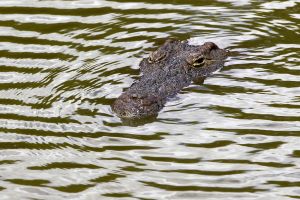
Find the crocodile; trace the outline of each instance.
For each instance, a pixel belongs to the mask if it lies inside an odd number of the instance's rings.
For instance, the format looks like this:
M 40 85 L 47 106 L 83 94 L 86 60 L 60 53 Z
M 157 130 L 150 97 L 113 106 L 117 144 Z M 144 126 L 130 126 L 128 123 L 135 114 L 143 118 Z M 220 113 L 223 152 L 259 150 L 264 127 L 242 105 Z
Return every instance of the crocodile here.
M 149 57 L 142 59 L 139 65 L 141 74 L 139 80 L 135 81 L 132 85 L 117 98 L 112 105 L 112 109 L 120 119 L 141 119 L 143 118 L 157 116 L 159 111 L 163 108 L 169 98 L 173 97 L 185 87 L 189 86 L 193 82 L 203 81 L 207 77 L 224 66 L 224 62 L 228 55 L 228 50 L 220 49 L 214 42 L 207 42 L 202 45 L 191 45 L 187 39 L 182 41 L 173 39 L 168 39 L 164 44 L 155 51 L 151 53 Z

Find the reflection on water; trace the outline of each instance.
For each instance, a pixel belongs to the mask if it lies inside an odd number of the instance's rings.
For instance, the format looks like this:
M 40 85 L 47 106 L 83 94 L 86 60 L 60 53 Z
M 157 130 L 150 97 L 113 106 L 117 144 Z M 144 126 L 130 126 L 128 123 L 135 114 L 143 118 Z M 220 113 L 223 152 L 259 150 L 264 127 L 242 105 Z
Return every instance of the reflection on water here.
M 270 198 L 287 199 L 300 198 L 299 146 L 300 126 L 300 84 L 299 29 L 300 9 L 298 0 L 274 1 L 265 2 L 252 0 L 182 1 L 118 0 L 114 1 L 96 0 L 87 1 L 81 0 L 74 1 L 2 0 L 0 4 L 0 133 L 0 196 L 4 199 L 70 199 L 222 199 L 257 199 Z M 233 54 L 222 71 L 207 79 L 203 85 L 194 85 L 184 89 L 177 97 L 169 101 L 156 119 L 137 126 L 129 126 L 113 115 L 110 106 L 115 98 L 139 76 L 138 65 L 141 59 L 164 42 L 166 38 L 190 39 L 196 43 L 201 44 L 206 41 L 212 41 L 222 48 L 229 48 Z

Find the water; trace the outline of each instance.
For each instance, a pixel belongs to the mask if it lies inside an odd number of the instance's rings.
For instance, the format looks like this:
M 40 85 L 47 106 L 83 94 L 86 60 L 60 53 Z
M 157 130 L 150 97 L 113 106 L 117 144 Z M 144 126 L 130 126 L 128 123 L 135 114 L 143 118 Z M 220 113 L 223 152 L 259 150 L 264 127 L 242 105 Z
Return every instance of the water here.
M 102 0 L 55 1 L 35 0 L 1 0 L 0 8 L 0 199 L 196 199 L 300 199 L 300 193 L 300 55 L 300 6 L 298 0 L 282 1 L 237 0 L 191 1 L 175 0 L 171 1 L 129 0 L 106 1 Z M 207 79 L 203 85 L 193 85 L 185 89 L 162 110 L 156 120 L 139 126 L 129 126 L 121 122 L 112 112 L 110 106 L 115 98 L 139 76 L 138 63 L 152 51 L 168 38 L 187 39 L 199 44 L 211 40 L 223 48 L 230 49 L 232 53 L 224 69 Z

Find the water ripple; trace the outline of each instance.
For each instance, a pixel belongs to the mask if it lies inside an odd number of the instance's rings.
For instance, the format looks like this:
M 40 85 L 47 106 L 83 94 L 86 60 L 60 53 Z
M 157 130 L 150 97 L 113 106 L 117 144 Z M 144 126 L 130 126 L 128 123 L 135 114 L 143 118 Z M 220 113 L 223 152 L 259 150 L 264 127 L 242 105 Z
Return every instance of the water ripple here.
M 264 2 L 248 0 L 239 1 L 233 0 L 200 1 L 180 0 L 173 1 L 101 0 L 76 1 L 2 0 L 0 4 L 0 110 L 0 196 L 4 199 L 80 199 L 242 199 L 299 199 L 299 139 L 300 134 L 299 73 L 299 10 L 297 0 Z M 223 48 L 229 49 L 231 55 L 223 69 L 205 80 L 204 84 L 187 87 L 177 97 L 170 100 L 157 118 L 143 123 L 125 123 L 116 117 L 109 106 L 116 98 L 139 77 L 139 61 L 163 43 L 167 38 L 189 39 L 190 44 L 200 44 L 206 41 L 213 41 Z

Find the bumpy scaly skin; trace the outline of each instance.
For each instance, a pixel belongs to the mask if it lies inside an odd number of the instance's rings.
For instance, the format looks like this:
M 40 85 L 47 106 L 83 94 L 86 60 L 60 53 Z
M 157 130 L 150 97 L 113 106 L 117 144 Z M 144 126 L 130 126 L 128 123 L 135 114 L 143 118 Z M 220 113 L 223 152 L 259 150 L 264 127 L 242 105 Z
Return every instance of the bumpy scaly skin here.
M 163 107 L 167 100 L 167 98 L 175 95 L 183 88 L 191 84 L 192 81 L 203 79 L 224 66 L 224 61 L 227 56 L 227 51 L 220 49 L 213 42 L 207 42 L 202 45 L 197 46 L 188 44 L 188 41 L 168 40 L 159 48 L 150 54 L 149 58 L 143 59 L 140 64 L 140 69 L 142 74 L 140 80 L 134 83 L 116 99 L 112 106 L 112 110 L 121 118 L 131 118 L 131 119 L 148 117 L 149 116 L 156 116 Z

